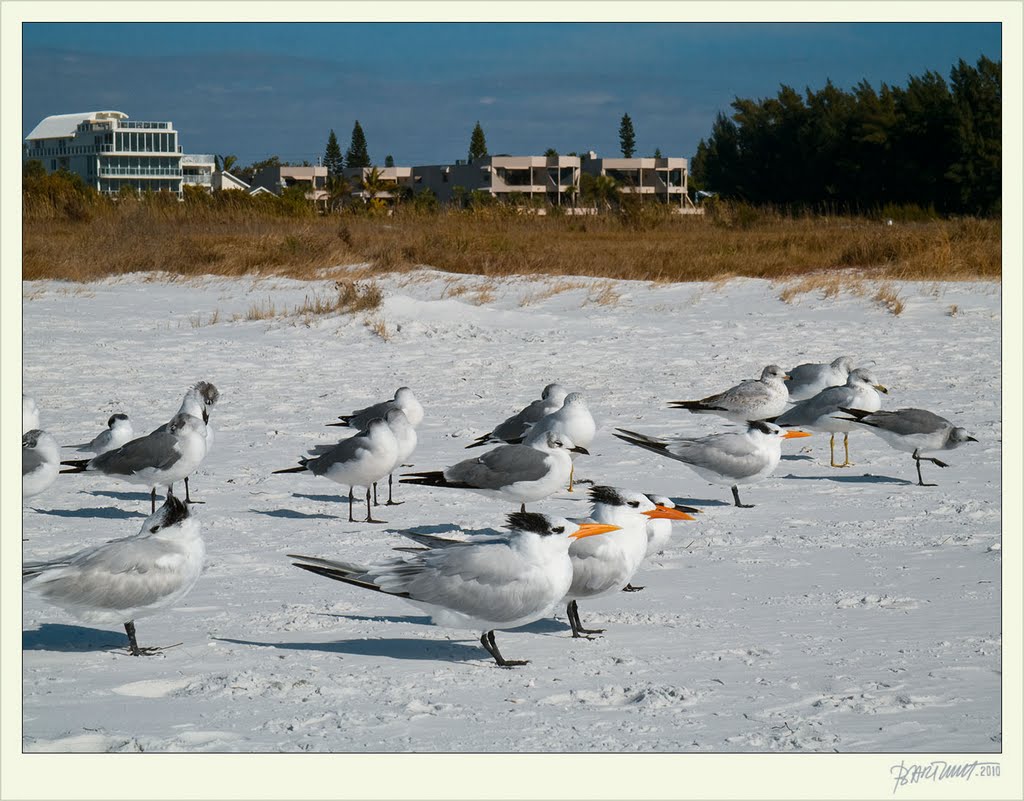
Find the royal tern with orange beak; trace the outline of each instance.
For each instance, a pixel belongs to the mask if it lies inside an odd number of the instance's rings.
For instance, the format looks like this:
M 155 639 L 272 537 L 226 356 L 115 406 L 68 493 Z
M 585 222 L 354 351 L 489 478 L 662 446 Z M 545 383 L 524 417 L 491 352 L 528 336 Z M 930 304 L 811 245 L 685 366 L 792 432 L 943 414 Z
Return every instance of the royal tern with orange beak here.
M 856 422 L 834 416 L 843 408 L 854 409 L 870 413 L 878 411 L 881 407 L 879 392 L 888 393 L 888 389 L 880 384 L 868 368 L 858 368 L 850 372 L 845 385 L 826 389 L 809 399 L 799 403 L 772 421 L 781 426 L 799 426 L 830 433 L 830 466 L 835 467 L 846 467 L 852 464 L 849 459 L 848 435 L 856 426 Z M 844 464 L 836 464 L 834 456 L 834 440 L 836 432 L 844 432 Z
M 670 408 L 686 409 L 696 414 L 715 414 L 737 422 L 744 423 L 771 418 L 783 413 L 789 403 L 789 393 L 784 382 L 789 377 L 778 365 L 768 365 L 763 370 L 760 378 L 756 380 L 744 380 L 739 384 L 724 391 L 695 401 L 669 401 Z
M 393 399 L 381 402 L 365 408 L 357 410 L 348 415 L 342 415 L 337 419 L 341 422 L 326 424 L 330 426 L 348 427 L 362 430 L 366 428 L 370 421 L 377 418 L 383 419 L 388 411 L 393 408 L 397 408 L 403 411 L 412 426 L 417 429 L 423 419 L 424 413 L 422 406 L 409 387 L 400 387 L 396 392 Z
M 653 518 L 693 520 L 691 516 L 679 510 L 658 506 L 642 493 L 605 486 L 594 486 L 589 493 L 592 504 L 591 521 L 616 526 L 620 529 L 599 540 L 580 540 L 570 545 L 569 554 L 573 571 L 571 584 L 563 599 L 574 639 L 591 634 L 603 633 L 603 629 L 584 629 L 580 621 L 577 600 L 596 597 L 621 590 L 627 586 L 643 560 L 647 549 L 647 521 Z
M 523 444 L 501 445 L 473 459 L 468 459 L 447 468 L 443 471 L 403 474 L 400 483 L 463 489 L 515 503 L 521 503 L 521 511 L 525 511 L 525 505 L 551 496 L 568 482 L 572 467 L 571 453 L 589 454 L 586 449 L 578 446 L 567 436 L 551 431 L 528 437 Z
M 545 387 L 539 400 L 535 400 L 516 414 L 505 420 L 488 433 L 478 438 L 465 447 L 468 449 L 494 443 L 512 443 L 521 441 L 530 427 L 546 416 L 561 408 L 568 394 L 567 390 L 556 382 Z
M 617 429 L 616 437 L 628 443 L 684 463 L 709 482 L 731 487 L 735 506 L 750 509 L 753 505 L 741 504 L 737 486 L 759 482 L 773 473 L 781 458 L 781 442 L 786 439 L 810 436 L 806 432 L 795 430 L 786 431 L 771 423 L 756 421 L 749 424 L 746 432 L 726 432 L 698 438 L 658 439 L 624 429 Z
M 565 519 L 541 514 L 517 512 L 508 516 L 509 535 L 481 541 L 459 541 L 418 535 L 416 541 L 432 546 L 409 559 L 393 558 L 370 566 L 289 554 L 296 567 L 345 583 L 399 597 L 426 611 L 436 626 L 481 631 L 480 643 L 500 667 L 511 667 L 528 663 L 524 660 L 506 660 L 499 651 L 494 634 L 496 630 L 513 629 L 550 615 L 572 584 L 573 567 L 569 557 L 570 546 L 618 529 L 616 525 L 592 523 L 576 524 Z

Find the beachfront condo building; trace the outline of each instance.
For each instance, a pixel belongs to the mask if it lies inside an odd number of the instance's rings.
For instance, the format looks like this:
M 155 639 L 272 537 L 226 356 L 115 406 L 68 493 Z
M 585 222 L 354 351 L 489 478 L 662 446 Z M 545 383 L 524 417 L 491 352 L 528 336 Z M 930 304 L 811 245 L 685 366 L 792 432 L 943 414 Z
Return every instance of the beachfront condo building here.
M 458 161 L 454 164 L 412 167 L 414 184 L 417 193 L 428 187 L 442 203 L 449 202 L 461 192 L 484 192 L 503 200 L 519 198 L 545 199 L 553 205 L 572 204 L 572 195 L 579 189 L 580 159 L 574 156 L 520 156 L 496 155 L 465 161 Z
M 681 206 L 693 206 L 687 193 L 688 179 L 686 158 L 599 158 L 592 150 L 582 158 L 582 172 L 595 176 L 608 176 L 614 179 L 621 192 L 638 195 L 643 199 L 651 198 Z

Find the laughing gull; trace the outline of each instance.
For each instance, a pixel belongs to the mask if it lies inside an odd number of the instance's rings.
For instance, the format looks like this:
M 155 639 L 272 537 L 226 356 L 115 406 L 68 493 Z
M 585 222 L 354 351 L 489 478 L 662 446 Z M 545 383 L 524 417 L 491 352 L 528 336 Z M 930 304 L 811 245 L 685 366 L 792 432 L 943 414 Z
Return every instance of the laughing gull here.
M 289 554 L 296 567 L 351 585 L 400 597 L 428 613 L 436 626 L 481 631 L 480 643 L 500 667 L 512 667 L 528 663 L 522 660 L 506 660 L 497 647 L 494 631 L 517 628 L 550 615 L 571 585 L 573 572 L 569 557 L 570 545 L 617 529 L 615 525 L 585 523 L 581 526 L 559 517 L 521 512 L 508 515 L 509 535 L 476 542 L 417 536 L 416 540 L 430 547 L 409 559 L 393 558 L 370 566 Z
M 483 435 L 465 447 L 473 448 L 489 444 L 504 443 L 513 443 L 522 440 L 529 428 L 543 418 L 561 408 L 568 394 L 567 390 L 555 382 L 545 387 L 539 400 L 535 400 L 516 414 L 505 420 L 488 433 Z
M 547 415 L 529 429 L 524 439 L 524 444 L 529 444 L 540 439 L 550 432 L 566 435 L 576 446 L 585 449 L 591 445 L 596 432 L 596 423 L 587 406 L 582 393 L 572 392 L 566 396 L 561 408 Z M 567 490 L 572 493 L 574 472 L 571 466 Z
M 790 401 L 794 403 L 811 398 L 823 390 L 833 386 L 841 386 L 845 384 L 850 373 L 854 368 L 853 359 L 848 356 L 840 356 L 828 364 L 818 363 L 809 363 L 801 364 L 788 371 L 790 378 L 786 381 L 786 385 Z
M 846 419 L 868 428 L 895 449 L 910 453 L 915 461 L 920 486 L 936 486 L 922 481 L 920 461 L 929 461 L 939 467 L 946 468 L 948 464 L 935 458 L 921 456 L 922 452 L 952 450 L 964 443 L 979 441 L 964 428 L 955 426 L 949 421 L 927 410 L 912 408 L 870 413 L 859 409 L 841 408 L 840 411 L 851 416 Z
M 739 384 L 722 392 L 694 401 L 669 401 L 670 408 L 686 409 L 695 414 L 715 414 L 740 423 L 772 418 L 782 413 L 788 404 L 789 394 L 784 382 L 789 376 L 775 364 L 764 367 L 760 378 L 756 380 L 744 380 Z
M 144 522 L 138 534 L 84 549 L 66 557 L 43 562 L 30 562 L 23 565 L 23 587 L 87 623 L 123 624 L 129 641 L 129 651 L 133 656 L 150 655 L 164 648 L 141 648 L 137 645 L 134 621 L 176 604 L 190 591 L 201 574 L 205 552 L 200 525 L 185 503 L 170 494 L 163 505 Z
M 392 400 L 384 401 L 339 417 L 340 422 L 327 424 L 329 426 L 341 426 L 364 430 L 371 420 L 378 418 L 383 419 L 388 411 L 393 408 L 397 408 L 403 411 L 413 427 L 417 429 L 423 419 L 424 414 L 422 406 L 409 387 L 400 387 Z
M 38 408 L 34 399 L 23 394 L 23 434 L 33 430 L 39 429 L 40 421 Z
M 781 459 L 781 442 L 786 439 L 810 436 L 805 432 L 796 430 L 784 431 L 779 426 L 761 421 L 751 422 L 745 432 L 726 432 L 698 438 L 658 439 L 624 429 L 617 429 L 616 437 L 628 443 L 684 463 L 709 482 L 731 487 L 735 506 L 745 508 L 753 507 L 740 502 L 738 485 L 760 482 L 773 472 Z
M 209 423 L 210 415 L 220 396 L 219 392 L 213 384 L 201 380 L 187 391 L 177 414 L 187 414 L 202 419 L 204 425 L 207 454 L 212 448 L 214 436 L 212 428 Z M 186 503 L 203 503 L 200 501 L 194 501 L 190 498 L 188 477 L 185 478 L 186 498 Z M 170 423 L 166 423 L 152 433 L 155 433 L 166 430 Z
M 572 582 L 563 599 L 572 632 L 572 638 L 602 633 L 604 629 L 584 629 L 580 620 L 577 601 L 619 591 L 626 587 L 640 565 L 646 553 L 648 539 L 646 525 L 651 518 L 693 520 L 691 516 L 681 511 L 656 505 L 647 496 L 637 492 L 606 486 L 594 486 L 589 493 L 593 506 L 590 519 L 594 522 L 615 525 L 620 529 L 599 540 L 574 542 L 568 550 L 573 570 Z
M 23 463 L 22 482 L 23 497 L 29 497 L 40 493 L 52 485 L 58 475 L 60 457 L 59 446 L 53 436 L 46 432 L 38 429 L 33 429 L 22 435 L 22 459 Z
M 130 441 L 119 448 L 99 455 L 91 459 L 62 461 L 61 464 L 73 469 L 60 471 L 66 473 L 95 472 L 151 488 L 151 511 L 155 512 L 156 486 L 166 486 L 170 495 L 173 490 L 173 483 L 187 477 L 201 464 L 206 454 L 205 424 L 201 418 L 179 413 L 165 426 L 147 435 Z
M 349 486 L 349 521 L 353 523 L 354 486 L 366 487 L 367 516 L 363 522 L 377 523 L 386 522 L 372 519 L 371 502 L 371 486 L 396 468 L 399 450 L 399 444 L 390 426 L 384 419 L 378 418 L 369 421 L 368 427 L 352 437 L 341 441 L 316 458 L 300 458 L 298 467 L 276 470 L 275 474 L 310 472 L 317 476 L 322 476 L 336 483 Z
M 134 437 L 133 427 L 127 415 L 123 413 L 117 413 L 109 417 L 106 428 L 89 442 L 85 444 L 66 446 L 80 452 L 90 452 L 98 455 L 119 448 Z
M 400 483 L 466 489 L 483 495 L 521 504 L 521 510 L 525 510 L 525 505 L 549 497 L 567 483 L 572 467 L 571 452 L 588 454 L 587 450 L 575 445 L 569 437 L 550 431 L 523 444 L 501 445 L 473 459 L 468 459 L 440 471 L 403 474 Z
M 772 421 L 781 426 L 801 426 L 817 431 L 830 433 L 830 463 L 832 467 L 846 467 L 853 464 L 849 461 L 848 434 L 856 427 L 852 421 L 839 419 L 833 416 L 843 408 L 857 409 L 868 413 L 878 411 L 882 405 L 878 392 L 889 393 L 868 368 L 858 368 L 851 371 L 844 386 L 827 388 L 808 400 L 802 401 Z M 834 457 L 834 440 L 836 432 L 843 432 L 845 457 L 844 464 L 836 464 Z

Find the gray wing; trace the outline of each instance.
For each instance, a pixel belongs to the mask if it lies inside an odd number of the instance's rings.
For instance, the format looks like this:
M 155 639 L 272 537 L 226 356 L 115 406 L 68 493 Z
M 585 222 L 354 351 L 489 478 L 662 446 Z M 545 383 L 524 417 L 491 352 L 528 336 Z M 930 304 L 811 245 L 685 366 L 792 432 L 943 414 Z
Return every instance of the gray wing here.
M 148 468 L 167 470 L 181 458 L 181 453 L 176 449 L 177 439 L 173 434 L 158 430 L 148 435 L 130 441 L 121 447 L 98 456 L 91 460 L 88 468 L 114 475 L 131 475 Z
M 870 426 L 903 436 L 935 433 L 952 427 L 951 423 L 947 420 L 926 410 L 911 408 L 893 411 L 879 411 L 864 417 L 859 421 Z
M 387 400 L 353 412 L 348 417 L 349 426 L 361 429 L 364 429 L 373 418 L 384 418 L 386 414 L 394 405 L 394 400 Z
M 769 388 L 759 380 L 745 380 L 739 384 L 721 393 L 702 399 L 701 403 L 712 406 L 722 406 L 745 405 L 765 398 L 769 393 Z
M 847 385 L 827 388 L 813 397 L 799 403 L 776 419 L 776 423 L 783 426 L 796 425 L 810 425 L 823 416 L 838 411 L 841 406 L 849 406 L 853 395 L 852 391 Z
M 320 475 L 335 464 L 352 462 L 359 458 L 361 451 L 368 450 L 367 439 L 363 436 L 357 435 L 350 438 L 343 440 L 332 446 L 321 456 L 307 463 L 307 467 L 315 474 Z
M 471 540 L 453 539 L 404 530 L 398 532 L 403 536 L 431 549 L 442 549 L 474 545 L 498 543 L 507 543 L 507 538 L 492 532 L 492 536 L 484 537 L 475 537 Z
M 523 445 L 504 445 L 489 451 L 476 459 L 466 460 L 447 469 L 444 474 L 449 482 L 464 483 L 476 488 L 497 490 L 520 481 L 536 481 L 544 477 L 549 471 L 547 464 L 547 455 L 531 447 Z
M 22 452 L 23 462 L 23 476 L 30 474 L 41 466 L 45 462 L 40 453 L 36 448 L 23 448 Z
M 824 371 L 830 365 L 812 363 L 802 364 L 786 372 L 791 377 L 786 383 L 796 385 L 815 382 L 820 379 Z
M 690 465 L 710 470 L 720 474 L 736 478 L 742 478 L 759 472 L 765 465 L 765 459 L 751 448 L 751 442 L 742 434 L 724 433 L 691 440 L 678 440 L 670 443 L 668 450 L 673 457 Z
M 512 440 L 524 436 L 529 427 L 545 416 L 546 400 L 535 400 L 515 415 L 510 417 L 494 428 L 490 435 L 493 439 L 504 440 Z

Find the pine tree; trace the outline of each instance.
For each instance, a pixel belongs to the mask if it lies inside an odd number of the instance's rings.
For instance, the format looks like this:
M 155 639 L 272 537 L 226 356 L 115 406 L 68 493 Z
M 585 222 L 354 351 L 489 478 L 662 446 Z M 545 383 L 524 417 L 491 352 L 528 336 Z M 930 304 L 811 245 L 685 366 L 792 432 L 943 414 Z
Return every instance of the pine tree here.
M 654 154 L 653 158 L 659 159 L 663 158 L 663 156 L 660 150 L 660 148 L 656 148 Z
M 389 154 L 386 156 L 384 166 L 387 168 L 393 168 L 395 165 L 394 161 L 393 156 Z
M 628 114 L 624 114 L 620 122 L 619 135 L 621 152 L 624 158 L 632 158 L 635 151 L 635 135 L 632 122 Z
M 323 164 L 328 170 L 328 175 L 333 177 L 339 174 L 344 165 L 342 154 L 335 132 L 331 128 L 327 143 L 323 160 Z
M 369 167 L 371 163 L 367 148 L 367 145 L 364 133 L 358 120 L 356 120 L 352 133 L 350 145 L 345 155 L 345 166 L 349 168 L 356 168 Z
M 472 132 L 468 156 L 471 161 L 478 158 L 485 158 L 488 154 L 485 135 L 478 120 Z

